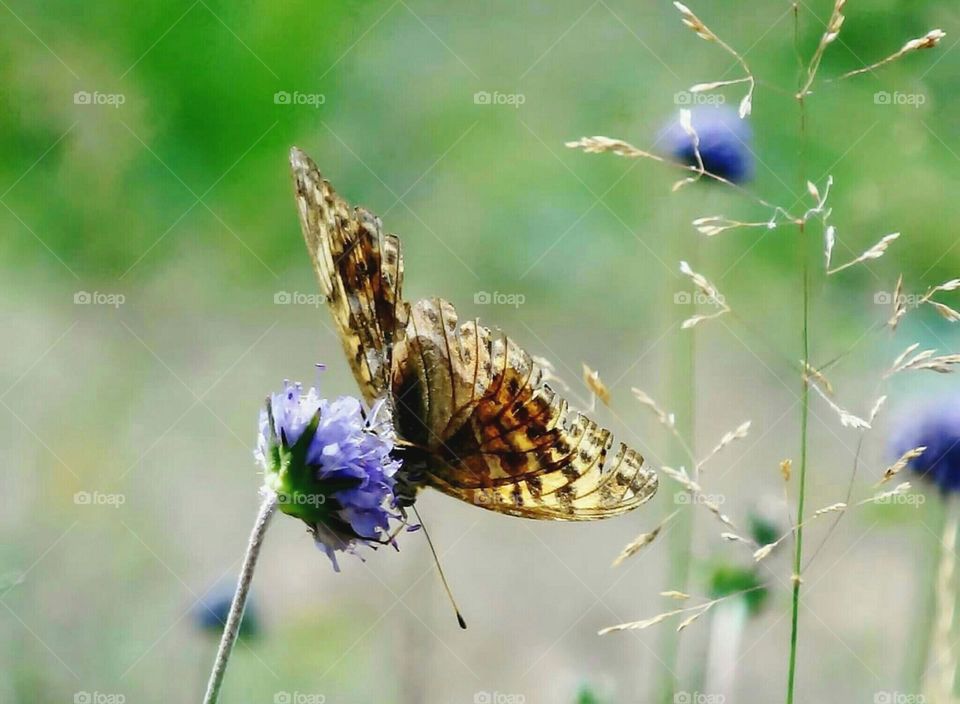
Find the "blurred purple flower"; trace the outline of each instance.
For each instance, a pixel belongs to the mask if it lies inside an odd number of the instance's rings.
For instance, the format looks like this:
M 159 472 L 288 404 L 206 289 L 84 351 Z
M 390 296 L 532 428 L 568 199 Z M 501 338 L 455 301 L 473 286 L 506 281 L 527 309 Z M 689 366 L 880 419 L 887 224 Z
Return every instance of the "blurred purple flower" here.
M 283 393 L 272 394 L 260 416 L 260 431 L 255 455 L 265 472 L 265 487 L 277 494 L 279 507 L 283 512 L 302 519 L 309 525 L 318 545 L 330 558 L 335 570 L 339 571 L 336 551 L 356 552 L 356 544 L 378 545 L 393 542 L 389 535 L 389 520 L 395 517 L 394 476 L 401 463 L 392 457 L 395 436 L 382 402 L 376 403 L 367 415 L 357 398 L 341 397 L 331 401 L 321 398 L 314 387 L 304 393 L 300 385 L 286 382 Z
M 699 106 L 691 109 L 691 124 L 699 139 L 699 150 L 706 171 L 735 183 L 741 183 L 751 180 L 754 170 L 754 159 L 751 151 L 752 131 L 748 122 L 740 118 L 736 110 L 725 106 Z M 659 135 L 659 142 L 664 145 L 665 151 L 675 160 L 691 166 L 697 166 L 693 138 L 684 131 L 678 115 Z
M 909 450 L 920 447 L 927 447 L 923 454 L 909 462 L 909 467 L 924 479 L 937 487 L 944 493 L 954 492 L 960 490 L 960 403 L 955 402 L 940 402 L 929 405 L 912 414 L 911 419 L 895 439 L 893 449 L 897 456 L 901 456 Z

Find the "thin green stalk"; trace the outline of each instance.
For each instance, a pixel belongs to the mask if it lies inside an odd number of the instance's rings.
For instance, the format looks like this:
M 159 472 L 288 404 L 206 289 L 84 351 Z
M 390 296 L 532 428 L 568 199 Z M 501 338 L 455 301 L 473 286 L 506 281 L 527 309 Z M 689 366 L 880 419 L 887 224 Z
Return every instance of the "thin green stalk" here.
M 238 635 L 255 569 L 267 528 L 277 506 L 277 496 L 271 493 L 264 497 L 251 533 L 236 591 L 233 599 L 203 702 L 207 704 L 217 704 L 228 662 Z
M 672 438 L 668 456 L 679 466 L 695 461 L 690 456 L 694 443 L 695 415 L 695 356 L 696 342 L 695 329 L 677 331 L 672 344 L 667 380 L 671 407 L 676 417 L 676 437 Z M 685 506 L 677 515 L 667 533 L 669 560 L 667 583 L 669 589 L 685 592 L 689 578 L 695 513 L 692 506 Z M 678 683 L 677 677 L 680 637 L 674 628 L 661 629 L 658 649 L 664 668 L 657 682 L 654 701 L 664 704 L 673 704 Z M 672 260 L 686 259 L 696 270 L 699 234 L 683 227 L 680 231 L 690 233 L 672 238 L 678 254 Z M 668 305 L 669 317 L 675 320 L 677 313 L 675 293 L 689 293 L 689 285 L 685 277 L 677 277 Z M 690 446 L 685 445 L 681 439 L 686 439 Z M 693 237 L 688 246 L 687 238 Z
M 809 385 L 804 377 L 801 392 L 801 415 L 800 462 L 798 482 L 797 515 L 797 527 L 795 531 L 795 548 L 792 581 L 792 605 L 790 649 L 786 703 L 792 704 L 794 699 L 796 667 L 801 578 L 803 547 L 803 528 L 808 448 L 809 394 Z M 803 262 L 803 330 L 802 334 L 803 358 L 806 362 L 809 358 L 809 287 L 809 269 L 804 244 L 804 228 L 801 224 L 800 229 Z
M 801 373 L 800 457 L 797 496 L 797 507 L 792 585 L 791 631 L 786 700 L 787 704 L 793 704 L 795 691 L 799 625 L 799 615 L 803 546 L 803 525 L 808 456 L 809 402 L 809 384 L 805 374 Z M 810 271 L 804 222 L 798 224 L 798 246 L 802 275 L 802 349 L 805 368 L 810 357 Z M 799 17 L 799 3 L 793 3 L 794 41 L 800 67 L 798 83 L 802 86 L 796 97 L 799 109 L 799 157 L 798 161 L 799 183 L 801 190 L 805 187 L 806 93 L 802 88 L 803 74 L 800 46 Z
M 923 548 L 920 556 L 921 563 L 917 571 L 919 589 L 922 593 L 919 615 L 914 621 L 906 650 L 907 654 L 903 678 L 905 691 L 919 693 L 923 691 L 924 675 L 929 659 L 931 634 L 934 628 L 936 613 L 936 585 L 940 559 L 942 534 L 944 533 L 947 512 L 943 501 L 928 501 L 924 509 L 926 527 L 923 538 L 929 530 L 929 540 L 924 540 Z

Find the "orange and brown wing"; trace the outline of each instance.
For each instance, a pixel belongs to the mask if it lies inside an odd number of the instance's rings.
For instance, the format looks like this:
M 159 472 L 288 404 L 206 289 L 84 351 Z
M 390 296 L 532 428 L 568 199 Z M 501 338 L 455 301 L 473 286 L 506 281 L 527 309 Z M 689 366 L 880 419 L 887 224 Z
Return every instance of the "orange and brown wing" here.
M 319 280 L 322 292 L 326 298 L 354 375 L 367 402 L 389 393 L 389 374 L 393 344 L 404 329 L 406 309 L 401 297 L 403 267 L 399 240 L 396 236 L 384 234 L 380 219 L 362 208 L 351 208 L 321 175 L 313 161 L 299 149 L 293 148 L 289 156 L 295 183 L 296 197 L 303 234 Z
M 611 458 L 612 434 L 581 414 L 569 410 L 567 403 L 544 382 L 542 370 L 524 350 L 504 335 L 489 330 L 472 321 L 459 326 L 454 306 L 439 299 L 418 301 L 410 310 L 405 334 L 394 350 L 392 384 L 399 433 L 425 453 L 424 483 L 454 497 L 494 511 L 527 518 L 561 520 L 593 520 L 621 514 L 649 500 L 657 490 L 658 479 L 639 453 L 621 444 Z

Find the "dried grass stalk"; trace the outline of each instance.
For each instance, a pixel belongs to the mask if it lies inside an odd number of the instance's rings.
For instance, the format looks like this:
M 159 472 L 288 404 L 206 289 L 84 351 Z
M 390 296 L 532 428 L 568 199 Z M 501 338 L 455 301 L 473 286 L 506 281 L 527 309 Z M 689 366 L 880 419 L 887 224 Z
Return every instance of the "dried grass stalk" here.
M 698 471 L 710 460 L 726 447 L 737 440 L 746 438 L 752 423 L 748 420 L 743 423 L 734 430 L 725 433 L 715 447 L 711 450 L 709 454 L 700 461 L 697 465 Z
M 609 389 L 601 380 L 598 371 L 592 370 L 586 363 L 582 364 L 583 370 L 583 380 L 588 389 L 606 405 L 610 405 L 611 397 Z
M 780 469 L 781 475 L 784 481 L 787 482 L 790 480 L 792 471 L 792 459 L 787 458 L 780 462 Z
M 627 559 L 641 550 L 653 542 L 672 518 L 677 514 L 676 510 L 663 520 L 652 530 L 641 534 L 627 545 L 623 549 L 619 555 L 613 560 L 612 567 L 617 567 Z
M 809 94 L 810 90 L 820 66 L 826 48 L 837 39 L 845 18 L 843 11 L 847 0 L 836 0 L 829 21 L 807 69 L 807 78 L 804 85 L 796 96 L 801 99 Z
M 718 44 L 721 48 L 734 57 L 743 69 L 746 75 L 739 79 L 697 84 L 690 88 L 690 92 L 700 92 L 715 89 L 719 87 L 745 83 L 749 85 L 748 91 L 738 106 L 738 114 L 742 120 L 752 113 L 752 100 L 756 81 L 744 57 L 716 35 L 690 8 L 680 2 L 673 3 L 682 16 L 682 22 L 704 40 Z
M 842 426 L 858 429 L 870 429 L 871 426 L 869 422 L 855 415 L 844 409 L 837 404 L 815 383 L 809 383 L 809 386 L 816 391 L 839 417 Z
M 894 311 L 887 323 L 892 330 L 896 330 L 901 320 L 907 312 L 906 300 L 903 294 L 903 277 L 900 273 L 894 292 Z
M 872 424 L 875 420 L 887 399 L 887 395 L 881 395 L 875 402 L 873 406 L 869 415 L 869 422 Z
M 712 303 L 718 307 L 717 312 L 706 315 L 698 314 L 687 319 L 681 324 L 682 329 L 689 329 L 704 321 L 717 318 L 731 311 L 726 303 L 724 297 L 712 283 L 704 276 L 694 271 L 686 261 L 680 261 L 680 272 L 689 277 L 697 289 Z
M 907 54 L 937 47 L 942 39 L 946 36 L 945 32 L 938 28 L 930 31 L 922 37 L 910 40 L 905 44 L 896 52 L 885 58 L 871 65 L 841 75 L 837 80 L 845 79 L 875 70 L 897 60 Z
M 915 354 L 915 350 L 919 347 L 919 343 L 914 343 L 901 353 L 884 375 L 884 379 L 896 373 L 911 370 L 928 370 L 940 373 L 953 373 L 955 365 L 960 364 L 960 354 L 936 355 L 936 349 L 927 349 Z
M 874 260 L 882 257 L 891 243 L 900 237 L 900 232 L 885 235 L 879 242 L 878 242 L 855 259 L 847 263 L 835 268 L 826 270 L 828 275 L 832 275 L 858 264 L 870 260 Z
M 926 446 L 920 446 L 907 451 L 892 465 L 885 470 L 883 475 L 877 485 L 883 484 L 889 481 L 893 478 L 909 464 L 909 462 L 921 456 L 926 449 Z
M 655 400 L 642 390 L 636 387 L 632 387 L 631 391 L 640 403 L 654 412 L 658 418 L 659 422 L 672 430 L 675 426 L 675 415 L 667 412 L 660 407 Z

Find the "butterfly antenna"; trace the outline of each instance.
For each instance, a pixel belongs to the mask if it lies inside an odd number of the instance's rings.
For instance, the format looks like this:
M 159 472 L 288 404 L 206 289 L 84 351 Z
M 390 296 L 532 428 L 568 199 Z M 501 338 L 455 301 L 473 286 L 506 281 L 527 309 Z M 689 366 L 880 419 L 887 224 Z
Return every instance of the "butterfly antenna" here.
M 466 623 L 457 605 L 442 568 L 436 550 L 417 508 L 413 506 L 413 511 L 422 529 L 438 570 L 442 583 L 456 615 L 459 626 L 463 629 L 467 628 Z

